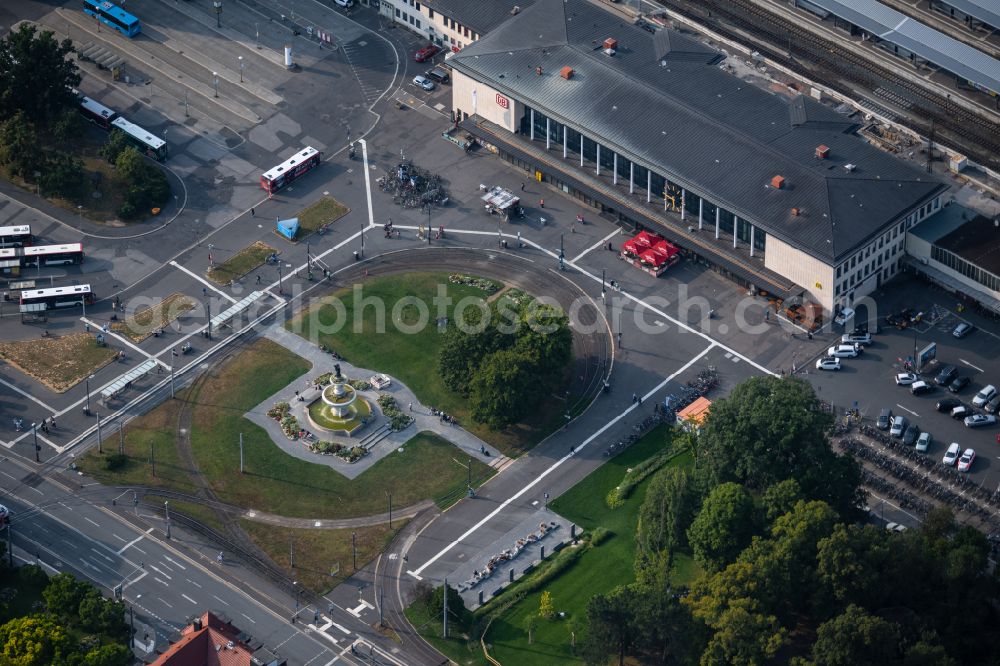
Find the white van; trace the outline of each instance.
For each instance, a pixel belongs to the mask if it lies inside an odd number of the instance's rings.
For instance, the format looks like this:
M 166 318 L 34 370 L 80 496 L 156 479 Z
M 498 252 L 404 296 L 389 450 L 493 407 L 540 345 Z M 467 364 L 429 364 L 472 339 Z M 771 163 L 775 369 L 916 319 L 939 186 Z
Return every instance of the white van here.
M 987 385 L 973 398 L 972 402 L 975 407 L 982 407 L 994 397 L 997 395 L 997 390 L 995 386 L 991 385 Z

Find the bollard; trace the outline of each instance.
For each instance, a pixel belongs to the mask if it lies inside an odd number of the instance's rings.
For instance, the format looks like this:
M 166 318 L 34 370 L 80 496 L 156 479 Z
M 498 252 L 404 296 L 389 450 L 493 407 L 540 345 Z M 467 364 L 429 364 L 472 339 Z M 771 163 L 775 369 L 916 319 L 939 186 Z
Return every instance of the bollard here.
M 543 545 L 541 546 L 540 555 L 540 559 L 543 560 L 545 559 L 545 546 Z
M 514 576 L 515 572 L 513 568 L 512 567 L 509 571 L 509 582 L 514 582 Z
M 575 539 L 576 535 L 576 527 L 574 523 L 572 526 L 571 524 L 571 533 L 570 531 L 571 538 Z
M 484 591 L 480 590 L 478 594 L 478 602 L 481 607 L 484 603 Z

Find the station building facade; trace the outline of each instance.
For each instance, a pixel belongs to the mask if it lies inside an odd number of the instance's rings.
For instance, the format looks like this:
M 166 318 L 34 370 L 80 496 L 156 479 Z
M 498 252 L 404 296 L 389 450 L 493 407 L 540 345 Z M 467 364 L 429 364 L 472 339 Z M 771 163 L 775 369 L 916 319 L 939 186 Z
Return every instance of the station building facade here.
M 651 34 L 584 0 L 539 0 L 448 60 L 453 70 L 452 104 L 455 122 L 495 153 L 535 178 L 577 198 L 632 230 L 646 227 L 681 247 L 689 259 L 706 263 L 751 290 L 785 299 L 802 298 L 834 311 L 871 292 L 901 269 L 906 230 L 939 209 L 946 185 L 930 175 L 869 145 L 856 134 L 856 121 L 800 94 L 761 88 L 726 71 L 723 54 L 678 32 L 663 29 Z

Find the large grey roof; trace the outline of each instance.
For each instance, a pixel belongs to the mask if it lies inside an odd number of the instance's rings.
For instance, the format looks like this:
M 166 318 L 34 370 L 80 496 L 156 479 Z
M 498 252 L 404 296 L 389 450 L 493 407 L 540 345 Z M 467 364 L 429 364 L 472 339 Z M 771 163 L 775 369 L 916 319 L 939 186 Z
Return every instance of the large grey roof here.
M 534 0 L 422 0 L 425 6 L 443 14 L 474 30 L 481 35 L 487 33 L 512 16 L 512 12 L 525 8 L 533 4 Z
M 875 0 L 809 0 L 810 2 L 891 43 L 897 44 L 952 73 L 1000 94 L 1000 62 L 981 51 L 948 36 Z
M 454 68 L 536 108 L 648 167 L 761 227 L 764 231 L 827 261 L 836 262 L 945 186 L 933 177 L 873 147 L 853 133 L 857 125 L 827 107 L 800 95 L 792 98 L 754 86 L 719 69 L 720 53 L 677 32 L 650 34 L 583 0 L 540 0 L 449 60 Z M 609 57 L 598 48 L 606 37 L 619 39 L 617 55 Z M 815 159 L 815 148 L 821 144 L 830 147 L 830 159 Z M 776 174 L 787 179 L 783 190 L 768 186 Z M 558 75 L 564 65 L 575 70 L 569 81 Z
M 939 0 L 944 4 L 949 5 L 961 11 L 982 21 L 995 28 L 1000 28 L 1000 7 L 996 0 Z

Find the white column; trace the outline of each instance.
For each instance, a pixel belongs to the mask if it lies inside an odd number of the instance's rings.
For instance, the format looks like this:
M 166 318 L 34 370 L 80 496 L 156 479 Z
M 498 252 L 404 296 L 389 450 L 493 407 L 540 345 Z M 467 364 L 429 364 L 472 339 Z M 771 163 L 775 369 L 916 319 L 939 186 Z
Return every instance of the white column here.
M 596 175 L 600 176 L 600 157 L 601 147 L 600 143 L 595 141 L 596 145 Z
M 698 215 L 698 228 L 700 231 L 703 227 L 703 198 L 699 196 Z
M 530 109 L 530 140 L 533 141 L 535 140 L 535 114 L 534 109 Z
M 719 239 L 720 235 L 720 208 L 716 205 L 715 226 L 715 239 Z
M 755 227 L 755 226 L 751 224 L 750 233 L 750 256 L 753 257 L 754 255 Z
M 734 213 L 733 222 L 733 249 L 737 248 L 737 237 L 738 217 Z
M 563 158 L 566 159 L 568 154 L 567 150 L 568 134 L 568 129 L 564 123 L 562 129 L 563 134 L 562 139 L 563 137 Z
M 652 172 L 648 170 L 647 173 L 647 203 L 651 203 L 651 174 Z
M 584 165 L 584 136 L 581 131 L 580 138 L 580 167 L 582 168 Z
M 681 221 L 683 222 L 686 218 L 686 210 L 685 206 L 686 200 L 686 191 L 682 187 L 681 202 Z
M 617 165 L 618 159 L 617 152 L 613 152 L 613 185 L 617 185 L 618 174 L 617 171 Z
M 634 162 L 630 161 L 630 175 L 629 190 L 630 194 L 634 194 Z
M 550 120 L 547 116 L 546 121 L 546 148 L 547 152 L 550 148 L 551 140 L 551 134 L 550 130 L 551 130 Z

